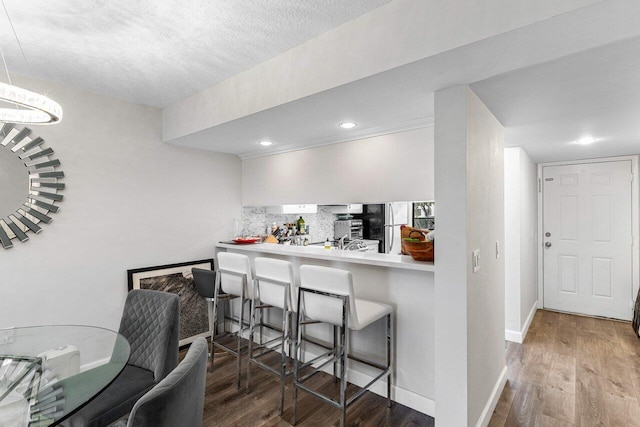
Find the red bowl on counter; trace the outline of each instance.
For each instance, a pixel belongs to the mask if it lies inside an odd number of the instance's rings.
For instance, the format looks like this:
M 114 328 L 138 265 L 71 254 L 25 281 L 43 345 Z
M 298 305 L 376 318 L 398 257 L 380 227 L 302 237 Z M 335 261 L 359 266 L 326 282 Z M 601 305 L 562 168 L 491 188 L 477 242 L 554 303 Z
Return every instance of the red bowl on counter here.
M 250 244 L 258 242 L 260 239 L 261 238 L 253 237 L 248 237 L 244 238 L 236 238 L 232 241 L 238 244 Z

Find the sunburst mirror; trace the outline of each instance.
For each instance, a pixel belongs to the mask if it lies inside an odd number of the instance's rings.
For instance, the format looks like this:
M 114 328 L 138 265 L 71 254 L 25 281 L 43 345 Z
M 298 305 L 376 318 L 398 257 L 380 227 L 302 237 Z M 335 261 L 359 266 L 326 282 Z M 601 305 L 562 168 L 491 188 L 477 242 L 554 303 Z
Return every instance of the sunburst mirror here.
M 61 192 L 65 188 L 65 184 L 59 181 L 65 176 L 60 167 L 60 161 L 56 159 L 52 148 L 47 148 L 44 140 L 40 137 L 33 135 L 31 129 L 7 123 L 0 128 L 0 243 L 5 249 L 12 248 L 14 238 L 22 242 L 29 239 L 28 231 L 37 234 L 42 230 L 41 225 L 50 223 L 52 219 L 50 215 L 59 211 L 57 204 L 64 198 Z

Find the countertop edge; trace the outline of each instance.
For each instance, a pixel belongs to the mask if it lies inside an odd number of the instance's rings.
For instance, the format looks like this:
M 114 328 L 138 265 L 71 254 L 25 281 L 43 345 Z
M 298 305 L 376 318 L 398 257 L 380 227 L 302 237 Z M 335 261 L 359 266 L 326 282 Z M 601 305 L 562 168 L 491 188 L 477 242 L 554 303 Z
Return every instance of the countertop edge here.
M 305 247 L 287 246 L 272 244 L 257 244 L 241 245 L 225 243 L 220 242 L 216 244 L 216 248 L 220 248 L 251 252 L 257 252 L 288 256 L 295 256 L 303 258 L 309 258 L 352 263 L 385 267 L 430 272 L 435 272 L 435 267 L 433 262 L 416 261 L 407 256 L 362 252 L 357 252 L 345 251 L 334 249 L 330 250 L 326 250 L 322 248 L 312 248 L 317 250 L 310 251 Z

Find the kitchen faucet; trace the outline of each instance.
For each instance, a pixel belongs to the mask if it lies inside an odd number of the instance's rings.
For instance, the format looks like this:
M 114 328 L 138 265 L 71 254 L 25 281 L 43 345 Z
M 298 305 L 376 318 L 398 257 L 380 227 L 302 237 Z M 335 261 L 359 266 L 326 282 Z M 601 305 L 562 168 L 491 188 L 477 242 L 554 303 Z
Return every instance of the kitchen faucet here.
M 350 235 L 346 234 L 340 238 L 338 244 L 338 249 L 344 249 L 344 240 Z

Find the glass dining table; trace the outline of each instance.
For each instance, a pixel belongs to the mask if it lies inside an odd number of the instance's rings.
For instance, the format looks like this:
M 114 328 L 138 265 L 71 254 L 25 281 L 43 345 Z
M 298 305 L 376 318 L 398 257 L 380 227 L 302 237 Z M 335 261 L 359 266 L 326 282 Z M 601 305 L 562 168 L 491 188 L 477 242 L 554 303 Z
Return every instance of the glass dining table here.
M 120 373 L 128 361 L 130 353 L 130 346 L 126 339 L 117 332 L 102 328 L 89 326 L 37 326 L 0 329 L 0 426 L 33 427 L 57 425 L 110 384 Z

